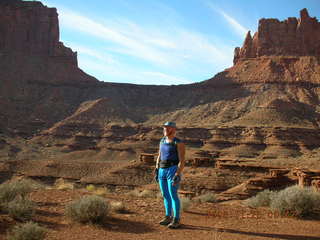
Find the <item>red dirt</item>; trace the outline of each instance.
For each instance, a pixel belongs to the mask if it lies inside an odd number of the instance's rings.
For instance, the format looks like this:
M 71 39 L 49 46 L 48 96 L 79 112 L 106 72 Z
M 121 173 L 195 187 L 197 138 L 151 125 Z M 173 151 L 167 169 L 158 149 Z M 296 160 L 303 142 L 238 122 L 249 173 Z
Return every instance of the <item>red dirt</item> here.
M 187 212 L 182 212 L 182 225 L 180 229 L 175 230 L 171 230 L 159 225 L 158 222 L 163 216 L 163 207 L 161 199 L 149 198 L 130 197 L 126 195 L 117 193 L 110 193 L 105 197 L 109 200 L 113 200 L 122 201 L 127 206 L 128 212 L 123 214 L 111 212 L 110 216 L 102 226 L 94 225 L 85 225 L 77 223 L 73 223 L 64 216 L 64 207 L 70 201 L 88 193 L 83 190 L 71 190 L 63 191 L 62 190 L 43 190 L 31 193 L 31 199 L 38 204 L 37 212 L 33 220 L 37 222 L 41 225 L 49 229 L 46 239 L 53 240 L 68 239 L 85 240 L 89 239 L 94 240 L 111 239 L 115 240 L 119 239 L 173 239 L 177 240 L 186 239 L 210 239 L 215 240 L 230 239 L 234 240 L 241 239 L 252 239 L 256 240 L 265 239 L 311 240 L 320 239 L 320 220 L 300 220 L 293 218 L 287 218 L 275 216 L 268 209 L 250 209 L 241 205 L 241 202 L 217 203 L 205 203 L 199 204 L 193 203 Z M 5 215 L 0 215 L 0 239 L 5 239 L 6 232 L 14 226 L 15 222 Z

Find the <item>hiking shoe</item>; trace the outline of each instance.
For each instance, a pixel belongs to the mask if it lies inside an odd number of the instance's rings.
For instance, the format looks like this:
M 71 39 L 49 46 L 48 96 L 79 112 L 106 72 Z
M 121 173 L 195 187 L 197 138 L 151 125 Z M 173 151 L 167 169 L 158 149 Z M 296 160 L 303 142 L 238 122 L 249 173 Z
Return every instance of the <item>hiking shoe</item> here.
M 175 229 L 179 228 L 180 227 L 180 223 L 179 219 L 174 218 L 172 222 L 168 225 L 168 228 Z
M 171 223 L 172 221 L 172 217 L 168 216 L 167 216 L 158 223 L 161 225 L 167 225 Z

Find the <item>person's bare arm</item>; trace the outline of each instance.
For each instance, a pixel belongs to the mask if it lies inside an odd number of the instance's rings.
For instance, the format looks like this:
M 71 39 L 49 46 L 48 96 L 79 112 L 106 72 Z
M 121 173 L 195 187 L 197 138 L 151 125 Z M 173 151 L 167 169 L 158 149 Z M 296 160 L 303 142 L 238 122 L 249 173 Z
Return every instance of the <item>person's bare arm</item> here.
M 180 175 L 182 172 L 184 168 L 185 164 L 185 144 L 183 143 L 179 143 L 178 142 L 177 147 L 179 158 L 179 162 L 177 171 L 175 175 Z
M 160 149 L 159 147 L 158 157 L 157 155 L 156 164 L 156 169 L 159 168 L 160 156 Z

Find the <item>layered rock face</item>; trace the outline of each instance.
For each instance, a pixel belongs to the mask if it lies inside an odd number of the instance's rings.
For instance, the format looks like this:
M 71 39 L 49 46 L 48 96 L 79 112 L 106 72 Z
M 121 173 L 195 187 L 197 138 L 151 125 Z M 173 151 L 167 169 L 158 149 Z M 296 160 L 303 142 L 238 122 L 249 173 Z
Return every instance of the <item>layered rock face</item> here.
M 83 84 L 87 87 L 99 81 L 81 71 L 77 65 L 77 54 L 70 49 L 64 46 L 59 40 L 59 27 L 57 9 L 45 7 L 41 2 L 31 1 L 26 2 L 19 0 L 13 1 L 9 1 L 0 1 L 0 117 L 0 126 L 2 130 L 8 128 L 15 130 L 20 129 L 28 135 L 66 117 L 80 103 L 86 99 L 80 98 L 78 88 L 83 88 Z M 76 86 L 76 88 L 70 91 L 70 86 Z M 62 85 L 66 86 L 63 88 L 57 88 Z M 73 98 L 68 95 L 73 93 Z
M 320 24 L 315 17 L 311 18 L 308 13 L 307 9 L 300 10 L 300 19 L 292 18 L 282 21 L 275 19 L 260 19 L 258 30 L 252 38 L 250 31 L 248 33 L 242 47 L 241 48 L 237 47 L 235 50 L 234 61 L 234 65 L 241 59 L 254 58 L 264 56 L 320 56 Z
M 319 22 L 314 18 L 310 18 L 304 9 L 299 20 L 291 18 L 283 22 L 272 19 L 261 19 L 258 31 L 253 38 L 248 33 L 243 48 L 236 50 L 234 66 L 201 83 L 176 86 L 148 86 L 128 84 L 102 83 L 81 71 L 77 66 L 76 54 L 59 42 L 58 20 L 56 10 L 48 8 L 37 2 L 17 1 L 0 1 L 0 144 L 0 159 L 32 160 L 37 159 L 73 159 L 123 161 L 138 159 L 140 152 L 156 153 L 162 133 L 161 124 L 167 120 L 176 121 L 179 127 L 178 135 L 185 140 L 188 148 L 188 160 L 199 152 L 209 154 L 218 153 L 220 157 L 232 160 L 247 160 L 272 164 L 294 159 L 291 163 L 304 162 L 305 157 L 317 159 L 320 154 L 319 134 L 320 122 L 320 97 Z M 16 141 L 18 135 L 29 139 Z M 6 129 L 9 134 L 7 138 L 3 137 Z
M 16 53 L 16 54 L 48 56 L 55 57 L 62 57 L 71 64 L 77 66 L 77 54 L 69 48 L 64 47 L 63 43 L 59 41 L 59 27 L 57 9 L 44 7 L 41 2 L 8 1 L 1 1 L 0 4 L 0 51 L 1 55 Z

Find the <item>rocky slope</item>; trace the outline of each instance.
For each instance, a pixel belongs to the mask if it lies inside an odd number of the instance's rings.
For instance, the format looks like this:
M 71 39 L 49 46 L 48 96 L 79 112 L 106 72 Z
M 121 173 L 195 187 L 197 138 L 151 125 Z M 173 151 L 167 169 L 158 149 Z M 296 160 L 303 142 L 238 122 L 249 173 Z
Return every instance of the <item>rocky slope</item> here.
M 174 86 L 149 86 L 100 82 L 77 68 L 77 54 L 59 42 L 59 28 L 57 11 L 38 2 L 0 1 L 0 156 L 2 160 L 23 160 L 46 159 L 68 161 L 83 159 L 126 162 L 136 159 L 141 152 L 156 153 L 159 139 L 162 133 L 159 127 L 164 121 L 175 120 L 180 128 L 178 135 L 184 138 L 188 147 L 188 160 L 200 153 L 205 156 L 219 155 L 221 159 L 252 161 L 258 164 L 281 165 L 285 164 L 318 166 L 318 161 L 320 142 L 319 128 L 320 38 L 320 24 L 316 18 L 309 17 L 306 9 L 302 10 L 300 18 L 289 18 L 284 21 L 269 19 L 260 19 L 258 31 L 252 38 L 249 32 L 242 47 L 235 50 L 234 65 L 210 79 L 199 83 Z

